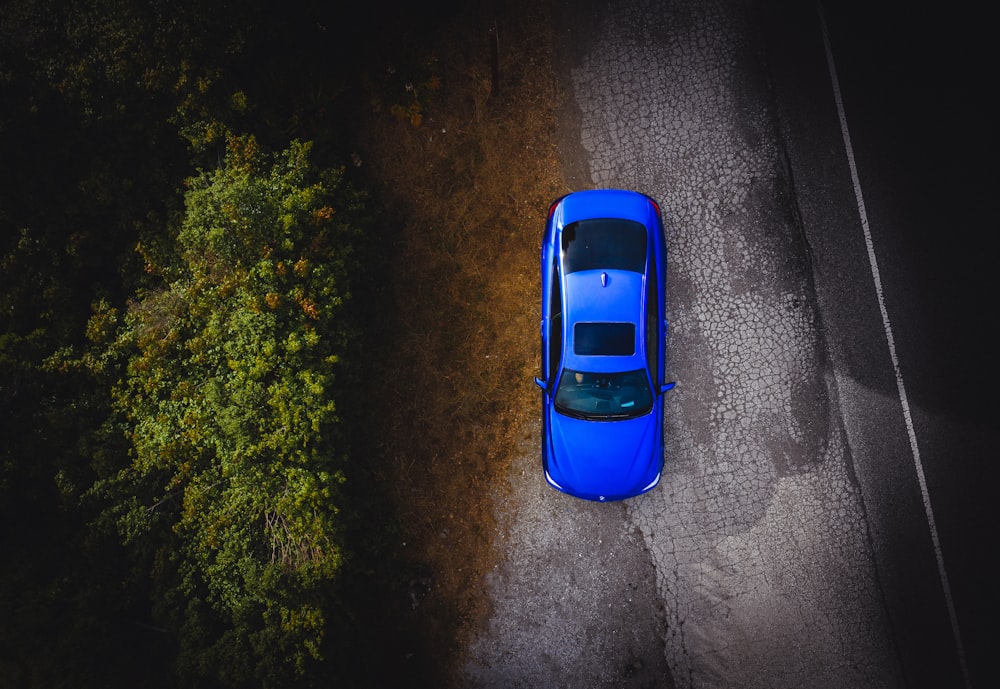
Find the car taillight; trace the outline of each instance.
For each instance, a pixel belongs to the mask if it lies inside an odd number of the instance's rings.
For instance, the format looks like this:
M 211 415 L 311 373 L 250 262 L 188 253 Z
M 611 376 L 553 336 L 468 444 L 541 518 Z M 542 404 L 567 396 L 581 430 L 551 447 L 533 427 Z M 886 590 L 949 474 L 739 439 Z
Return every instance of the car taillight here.
M 551 204 L 548 210 L 547 216 L 547 220 L 551 220 L 552 216 L 553 216 L 556 209 L 560 202 L 564 200 L 568 194 L 566 194 L 554 200 Z
M 649 197 L 647 197 L 654 208 L 658 216 L 662 214 L 661 213 L 659 205 L 655 200 Z M 551 214 L 551 209 L 550 212 Z

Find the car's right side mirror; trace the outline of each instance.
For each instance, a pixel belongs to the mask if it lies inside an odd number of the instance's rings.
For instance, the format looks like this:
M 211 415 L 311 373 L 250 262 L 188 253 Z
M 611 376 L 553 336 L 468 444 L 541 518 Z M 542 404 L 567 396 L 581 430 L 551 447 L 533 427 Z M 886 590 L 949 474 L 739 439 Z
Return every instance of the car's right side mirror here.
M 544 380 L 543 380 L 539 377 L 534 377 L 534 382 L 538 387 L 544 391 L 545 389 L 546 391 L 546 384 Z
M 676 386 L 676 382 L 670 382 L 662 385 L 659 392 L 664 393 L 672 389 Z

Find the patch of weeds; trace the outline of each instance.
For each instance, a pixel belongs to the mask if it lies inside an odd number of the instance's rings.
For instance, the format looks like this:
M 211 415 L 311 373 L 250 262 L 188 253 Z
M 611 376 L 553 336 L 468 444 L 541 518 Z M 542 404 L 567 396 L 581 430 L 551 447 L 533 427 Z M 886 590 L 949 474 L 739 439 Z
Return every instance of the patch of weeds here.
M 392 340 L 371 388 L 384 398 L 376 402 L 386 411 L 380 467 L 401 515 L 408 557 L 432 573 L 432 585 L 412 612 L 436 664 L 457 676 L 464 648 L 490 610 L 483 580 L 502 554 L 493 546 L 498 530 L 496 506 L 514 507 L 518 496 L 507 494 L 507 472 L 527 426 L 540 409 L 531 376 L 538 370 L 538 249 L 549 201 L 568 190 L 559 172 L 555 146 L 555 101 L 546 8 L 524 0 L 511 0 L 498 15 L 472 3 L 418 54 L 440 56 L 431 66 L 415 62 L 409 77 L 398 70 L 376 86 L 378 113 L 369 124 L 364 159 L 399 225 L 388 269 L 393 291 Z M 503 34 L 501 73 L 511 75 L 499 97 L 490 98 L 489 30 L 495 18 Z M 419 121 L 392 110 L 393 102 L 405 109 L 419 102 Z M 416 85 L 413 91 L 398 91 L 402 79 Z
M 386 110 L 399 120 L 407 122 L 415 128 L 422 125 L 425 111 L 432 103 L 435 95 L 441 88 L 441 80 L 438 74 L 438 60 L 433 54 L 428 54 L 416 59 L 404 52 L 398 59 L 387 62 L 379 72 L 365 74 L 364 80 L 370 104 L 376 114 Z

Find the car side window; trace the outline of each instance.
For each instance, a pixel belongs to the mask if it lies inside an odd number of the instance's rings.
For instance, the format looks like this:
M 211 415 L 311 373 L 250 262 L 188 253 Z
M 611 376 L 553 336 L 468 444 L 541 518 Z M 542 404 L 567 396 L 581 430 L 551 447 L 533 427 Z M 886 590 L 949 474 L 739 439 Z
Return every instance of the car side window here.
M 561 324 L 562 320 L 561 289 L 557 266 L 555 260 L 551 266 L 552 273 L 550 303 L 550 314 L 548 340 L 549 348 L 548 356 L 549 366 L 547 373 L 549 381 L 553 381 L 558 372 L 561 361 L 562 341 L 562 333 Z
M 659 352 L 662 344 L 659 340 L 658 315 L 658 300 L 659 288 L 654 254 L 650 254 L 649 269 L 647 280 L 646 311 L 646 350 L 649 363 L 649 367 L 653 385 L 658 388 L 660 384 L 659 377 Z

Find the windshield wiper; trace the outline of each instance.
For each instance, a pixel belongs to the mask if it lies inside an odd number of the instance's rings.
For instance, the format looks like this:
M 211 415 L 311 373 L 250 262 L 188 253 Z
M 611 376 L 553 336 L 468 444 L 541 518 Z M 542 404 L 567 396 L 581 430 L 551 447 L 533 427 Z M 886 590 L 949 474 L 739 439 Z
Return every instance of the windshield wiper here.
M 555 409 L 559 412 L 567 416 L 578 419 L 585 420 L 593 418 L 585 412 L 578 411 L 573 409 L 556 404 Z

